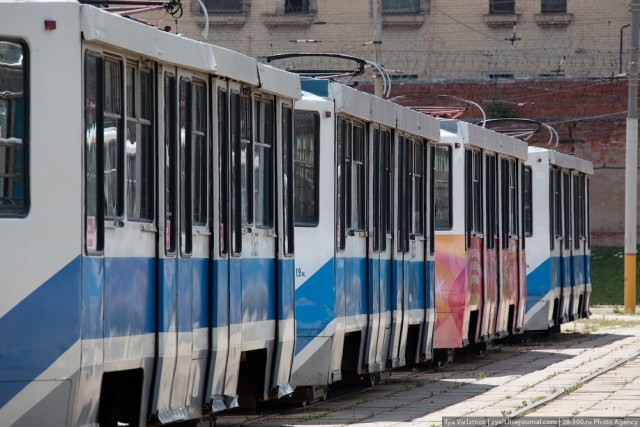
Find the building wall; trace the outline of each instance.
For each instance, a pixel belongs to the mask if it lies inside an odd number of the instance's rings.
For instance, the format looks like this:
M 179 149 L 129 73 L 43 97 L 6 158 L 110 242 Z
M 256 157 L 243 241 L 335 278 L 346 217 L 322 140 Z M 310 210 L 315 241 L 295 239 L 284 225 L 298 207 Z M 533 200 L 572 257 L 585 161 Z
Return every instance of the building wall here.
M 629 0 L 567 0 L 567 14 L 540 14 L 541 0 L 516 0 L 514 15 L 489 14 L 489 0 L 420 0 L 420 14 L 384 14 L 383 21 L 382 65 L 393 72 L 436 81 L 447 80 L 488 80 L 490 75 L 512 76 L 516 79 L 562 75 L 572 78 L 610 77 L 620 72 L 620 32 L 627 36 L 623 46 L 622 71 L 626 69 L 626 44 L 630 30 L 621 28 L 630 23 Z M 243 12 L 231 14 L 209 13 L 208 41 L 257 57 L 292 51 L 337 52 L 374 60 L 371 0 L 310 0 L 311 15 L 287 15 L 283 13 L 284 0 L 243 0 Z M 191 38 L 202 39 L 205 18 L 197 0 L 186 0 L 184 4 L 185 14 L 178 22 L 177 31 Z M 176 31 L 174 19 L 166 19 L 166 23 Z
M 567 14 L 540 15 L 540 0 L 516 0 L 516 15 L 489 15 L 489 0 L 421 0 L 420 13 L 408 15 L 385 15 L 383 19 L 382 65 L 393 75 L 391 98 L 404 105 L 424 105 L 438 103 L 432 94 L 453 95 L 476 101 L 492 114 L 522 117 L 544 121 L 556 129 L 560 137 L 558 150 L 589 159 L 594 163 L 595 175 L 591 184 L 591 230 L 596 244 L 622 245 L 624 232 L 624 169 L 627 96 L 627 80 L 614 77 L 627 69 L 630 13 L 628 0 L 567 0 Z M 374 60 L 371 0 L 310 0 L 312 14 L 292 16 L 283 14 L 284 0 L 243 0 L 243 12 L 236 14 L 210 14 L 207 41 L 256 57 L 292 52 L 335 52 Z M 162 22 L 188 37 L 203 40 L 204 16 L 197 1 L 184 0 L 185 16 L 177 21 L 166 19 Z M 341 68 L 342 64 L 313 59 L 301 61 L 282 61 L 276 66 L 302 68 L 310 67 Z M 361 87 L 368 91 L 371 74 L 361 78 Z M 467 117 L 479 119 L 478 113 L 472 109 Z M 548 136 L 539 136 L 541 145 L 546 143 Z

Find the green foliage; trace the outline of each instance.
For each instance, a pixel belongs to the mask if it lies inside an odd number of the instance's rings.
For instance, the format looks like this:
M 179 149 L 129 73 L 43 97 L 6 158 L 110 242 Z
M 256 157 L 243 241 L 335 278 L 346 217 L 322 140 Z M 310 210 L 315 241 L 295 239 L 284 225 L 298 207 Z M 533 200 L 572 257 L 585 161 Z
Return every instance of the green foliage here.
M 592 247 L 592 293 L 590 303 L 594 305 L 624 305 L 624 249 L 619 247 Z M 640 304 L 640 295 L 638 281 L 640 278 L 640 269 L 637 268 L 636 278 L 636 301 Z

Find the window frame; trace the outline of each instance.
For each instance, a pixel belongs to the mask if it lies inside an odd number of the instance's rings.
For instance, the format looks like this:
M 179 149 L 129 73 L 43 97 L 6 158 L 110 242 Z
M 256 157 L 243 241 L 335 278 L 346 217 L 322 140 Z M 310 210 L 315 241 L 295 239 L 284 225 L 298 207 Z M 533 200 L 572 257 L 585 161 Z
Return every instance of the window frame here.
M 253 200 L 252 223 L 254 227 L 262 229 L 273 229 L 275 225 L 275 189 L 274 182 L 275 178 L 276 140 L 276 103 L 274 98 L 261 95 L 254 95 L 252 104 L 253 108 L 253 124 L 251 144 L 249 151 L 252 155 L 252 166 L 249 172 L 251 176 L 251 185 Z M 253 159 L 263 159 L 268 156 L 267 162 L 254 162 Z M 262 173 L 268 174 L 267 180 L 262 180 Z M 268 165 L 268 169 L 257 169 L 264 164 Z M 262 181 L 266 181 L 262 187 L 258 187 Z
M 424 13 L 425 5 L 424 0 L 381 0 L 381 13 L 384 15 L 404 15 L 417 14 Z M 416 3 L 412 5 L 406 5 L 394 8 L 390 7 L 389 3 Z
M 23 186 L 22 202 L 19 207 L 8 207 L 16 205 L 0 205 L 0 218 L 26 218 L 29 214 L 31 205 L 30 192 L 30 89 L 30 53 L 29 46 L 25 40 L 6 37 L 2 37 L 0 41 L 10 43 L 19 44 L 22 50 L 22 112 L 23 116 L 22 131 L 22 139 L 21 143 L 22 149 L 22 188 Z M 11 103 L 7 102 L 8 106 Z M 16 111 L 14 106 L 14 112 Z
M 496 15 L 515 14 L 515 0 L 489 0 L 489 14 Z
M 522 187 L 523 195 L 523 221 L 524 237 L 532 237 L 534 232 L 533 203 L 533 188 L 532 184 L 533 172 L 531 166 L 523 166 L 523 183 Z
M 297 227 L 317 227 L 319 223 L 320 201 L 319 192 L 320 152 L 319 154 L 320 132 L 320 117 L 319 113 L 315 111 L 295 110 L 294 115 L 294 135 L 292 159 L 293 163 L 293 171 L 292 171 L 294 195 L 293 203 L 294 217 L 294 225 Z M 311 162 L 298 159 L 298 139 L 297 135 L 298 125 L 298 117 L 304 115 L 314 120 L 313 151 L 313 158 L 311 161 L 313 168 L 313 214 L 307 218 L 312 219 L 308 221 L 301 220 L 297 215 L 300 201 L 299 194 L 296 190 L 301 188 L 295 179 L 300 176 L 297 172 L 301 164 Z
M 129 143 L 130 129 L 130 124 L 135 126 L 136 139 L 144 134 L 142 130 L 145 126 L 149 134 L 149 140 L 142 146 L 141 151 L 137 151 L 138 140 L 136 140 L 136 157 L 141 155 L 142 159 L 136 162 L 136 169 L 139 164 L 147 172 L 138 174 L 143 183 L 137 183 L 138 175 L 135 182 L 136 192 L 144 193 L 146 203 L 142 201 L 142 194 L 131 199 L 130 195 L 131 171 L 129 159 L 129 148 L 125 149 L 125 177 L 126 181 L 125 190 L 125 211 L 128 221 L 143 223 L 154 223 L 155 219 L 156 167 L 155 97 L 154 72 L 152 68 L 138 66 L 137 61 L 127 61 L 125 68 L 125 130 L 127 134 L 125 145 Z M 143 103 L 145 98 L 141 92 L 144 90 L 148 90 L 147 97 L 147 115 L 145 118 Z M 147 74 L 149 80 L 145 88 L 142 83 L 142 74 Z M 133 71 L 133 76 L 128 72 Z M 136 216 L 136 206 L 138 211 Z
M 540 13 L 544 14 L 563 13 L 567 13 L 567 0 L 541 0 L 541 6 Z
M 434 173 L 433 177 L 434 183 L 434 226 L 436 231 L 452 230 L 453 226 L 452 192 L 452 147 L 448 144 L 436 144 L 434 152 Z M 447 189 L 446 199 L 448 203 L 446 207 L 447 218 L 446 219 L 447 223 L 443 225 L 442 218 L 439 226 L 437 213 L 438 209 L 438 202 L 443 199 L 438 197 L 438 177 L 436 176 L 438 165 L 439 152 L 443 150 L 447 152 L 446 156 L 448 168 L 446 181 L 447 185 Z
M 247 13 L 248 4 L 247 4 L 246 0 L 224 0 L 224 2 L 231 4 L 236 3 L 238 7 L 217 8 L 213 7 L 216 0 L 204 0 L 205 7 L 208 13 L 217 14 L 240 14 Z

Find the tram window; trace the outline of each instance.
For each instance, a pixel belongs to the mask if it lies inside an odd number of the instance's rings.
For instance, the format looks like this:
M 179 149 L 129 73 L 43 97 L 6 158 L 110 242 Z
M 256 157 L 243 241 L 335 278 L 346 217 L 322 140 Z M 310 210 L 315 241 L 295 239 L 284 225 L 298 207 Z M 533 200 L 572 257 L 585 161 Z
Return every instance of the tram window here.
M 292 255 L 294 252 L 294 191 L 295 182 L 292 181 L 294 174 L 293 155 L 294 123 L 294 116 L 293 109 L 289 106 L 283 104 L 282 111 L 282 139 L 283 153 L 282 157 L 283 171 L 283 212 L 284 252 L 285 255 Z
M 22 217 L 26 215 L 29 209 L 29 157 L 28 153 L 29 143 L 28 133 L 29 125 L 28 87 L 29 63 L 29 52 L 25 43 L 5 40 L 0 42 L 0 61 L 3 65 L 0 69 L 0 131 L 0 217 Z
M 336 154 L 336 210 L 335 214 L 336 238 L 336 250 L 344 250 L 345 246 L 346 204 L 345 202 L 346 192 L 346 181 L 345 172 L 346 166 L 345 151 L 346 141 L 348 137 L 348 124 L 344 118 L 339 117 L 337 121 Z
M 208 188 L 208 152 L 206 132 L 207 130 L 207 113 L 206 92 L 205 85 L 201 82 L 194 80 L 192 84 L 191 117 L 191 135 L 192 147 L 191 160 L 193 187 L 192 191 L 193 197 L 193 224 L 197 226 L 203 226 L 207 224 Z
M 180 232 L 181 254 L 190 254 L 192 251 L 193 197 L 192 190 L 192 183 L 193 171 L 191 163 L 193 148 L 191 138 L 192 134 L 190 125 L 191 121 L 192 83 L 185 79 L 181 79 L 179 89 L 179 170 L 180 200 Z
M 436 230 L 447 230 L 452 228 L 451 195 L 451 147 L 444 145 L 439 145 L 435 147 L 434 170 L 434 199 L 435 204 L 434 208 L 435 222 L 435 226 Z
M 584 180 L 582 176 L 578 175 L 574 175 L 573 179 L 574 183 L 574 215 L 572 215 L 574 222 L 574 248 L 579 249 L 581 244 L 581 240 L 583 240 L 585 236 L 585 217 L 584 194 Z
M 254 149 L 253 157 L 254 159 L 254 183 L 255 205 L 255 225 L 259 227 L 268 228 L 273 227 L 273 162 L 274 122 L 275 122 L 273 104 L 271 101 L 261 100 L 256 100 L 254 103 L 256 122 Z
M 492 154 L 486 156 L 486 167 L 485 171 L 486 187 L 486 213 L 487 217 L 486 224 L 486 236 L 485 240 L 487 249 L 494 249 L 496 240 L 497 232 L 498 214 L 497 210 L 498 206 L 497 171 L 497 163 L 496 156 Z
M 105 214 L 106 218 L 115 218 L 122 217 L 123 213 L 122 207 L 123 203 L 122 191 L 124 178 L 122 161 L 124 149 L 122 139 L 122 66 L 120 61 L 108 58 L 103 58 L 104 66 L 103 79 L 104 87 L 103 120 L 104 180 Z
M 294 120 L 295 126 L 294 133 L 295 137 L 293 157 L 294 177 L 294 220 L 296 226 L 317 226 L 319 218 L 319 191 L 318 186 L 319 164 L 319 113 L 303 111 L 296 111 Z
M 246 176 L 242 176 L 241 160 L 240 156 L 241 150 L 241 128 L 246 125 L 246 107 L 247 99 L 236 92 L 232 92 L 230 99 L 230 163 L 231 167 L 230 176 L 230 228 L 231 250 L 234 255 L 241 254 L 242 248 L 242 236 L 241 231 L 243 220 L 242 214 L 243 206 L 243 198 L 246 207 L 246 194 L 240 193 L 247 190 L 241 186 L 244 180 L 246 183 Z
M 85 239 L 86 249 L 89 254 L 103 251 L 104 235 L 104 198 L 102 194 L 104 176 L 101 172 L 103 167 L 102 133 L 98 131 L 101 126 L 102 94 L 101 88 L 102 72 L 102 61 L 100 57 L 87 53 L 85 57 L 84 69 L 85 79 L 84 83 L 85 105 L 85 160 Z
M 127 65 L 126 93 L 127 129 L 125 154 L 126 158 L 126 181 L 127 215 L 129 219 L 140 221 L 152 221 L 154 210 L 154 166 L 155 152 L 153 115 L 153 92 L 152 75 L 150 70 L 138 68 L 132 65 Z
M 572 236 L 571 229 L 571 217 L 572 213 L 571 208 L 571 204 L 570 183 L 569 174 L 563 171 L 562 176 L 562 189 L 563 211 L 562 213 L 563 217 L 563 234 L 564 246 L 565 250 L 569 250 L 571 246 L 570 241 Z
M 391 133 L 388 129 L 382 132 L 381 147 L 381 152 L 382 170 L 383 174 L 382 178 L 381 199 L 382 210 L 381 211 L 381 224 L 383 232 L 387 235 L 392 235 L 392 215 L 393 205 L 392 201 L 393 195 L 392 191 L 393 173 L 391 162 L 393 157 L 392 152 Z M 382 237 L 381 248 L 382 252 L 386 250 L 386 239 Z
M 467 247 L 470 247 L 471 241 L 471 236 L 475 234 L 481 234 L 483 231 L 483 220 L 482 211 L 483 207 L 482 192 L 482 156 L 480 151 L 472 150 L 467 150 L 465 158 L 466 166 L 465 170 L 466 184 L 466 208 L 465 212 L 466 224 L 466 241 Z
M 435 146 L 431 145 L 428 150 L 429 174 L 428 182 L 429 188 L 428 211 L 429 237 L 429 253 L 434 256 L 435 250 L 435 221 L 434 208 L 435 204 L 434 189 L 434 172 Z
M 412 234 L 417 235 L 424 235 L 424 213 L 425 209 L 424 202 L 424 182 L 425 178 L 424 169 L 424 150 L 421 141 L 413 141 L 413 160 L 412 183 Z
M 519 186 L 518 169 L 515 160 L 510 160 L 509 165 L 509 204 L 510 208 L 509 213 L 509 234 L 513 237 L 519 237 L 519 214 L 518 205 L 519 207 L 518 198 L 519 192 L 518 190 Z
M 585 230 L 587 243 L 587 248 L 591 248 L 590 220 L 590 179 L 585 175 Z
M 398 212 L 397 249 L 400 253 L 409 251 L 409 237 L 411 213 L 411 171 L 413 163 L 413 155 L 411 141 L 404 136 L 400 136 L 398 140 Z
M 381 198 L 381 177 L 382 173 L 381 156 L 381 132 L 380 128 L 376 126 L 373 130 L 372 149 L 372 202 L 371 211 L 372 220 L 370 225 L 372 233 L 372 248 L 374 252 L 378 252 L 380 249 L 382 237 L 380 215 L 382 209 Z
M 253 221 L 253 191 L 252 179 L 253 165 L 253 157 L 251 151 L 251 125 L 252 121 L 251 108 L 252 107 L 250 97 L 243 95 L 238 96 L 239 147 L 239 154 L 236 161 L 235 167 L 239 169 L 240 199 L 240 217 L 242 225 L 251 225 Z
M 561 205 L 560 182 L 560 174 L 558 170 L 551 168 L 549 175 L 549 195 L 550 215 L 549 219 L 550 223 L 550 248 L 552 251 L 555 247 L 555 239 L 561 235 Z
M 524 167 L 523 172 L 523 211 L 524 231 L 526 237 L 531 237 L 533 233 L 533 220 L 532 197 L 532 171 L 531 167 Z
M 229 123 L 228 96 L 225 90 L 219 88 L 217 92 L 218 130 L 218 153 L 219 157 L 218 161 L 219 167 L 219 215 L 220 229 L 219 237 L 220 253 L 224 255 L 228 253 L 229 223 L 229 166 Z
M 353 128 L 352 161 L 353 170 L 352 175 L 353 182 L 351 187 L 353 191 L 352 200 L 355 202 L 353 206 L 352 221 L 351 227 L 353 230 L 364 231 L 366 227 L 367 202 L 366 197 L 366 170 L 365 166 L 366 152 L 365 130 L 363 125 L 358 124 L 354 124 Z
M 176 124 L 177 112 L 177 88 L 175 76 L 166 73 L 164 90 L 165 106 L 164 116 L 165 128 L 165 139 L 164 143 L 165 163 L 165 247 L 167 254 L 173 254 L 176 252 L 177 214 L 176 203 L 177 185 L 176 181 L 177 177 L 177 128 Z

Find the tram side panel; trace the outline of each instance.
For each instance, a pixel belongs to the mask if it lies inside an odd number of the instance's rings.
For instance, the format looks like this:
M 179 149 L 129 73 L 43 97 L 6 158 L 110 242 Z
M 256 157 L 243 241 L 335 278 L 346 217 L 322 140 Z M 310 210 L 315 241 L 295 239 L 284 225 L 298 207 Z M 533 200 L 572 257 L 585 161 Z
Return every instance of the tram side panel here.
M 555 238 L 553 210 L 551 204 L 554 199 L 554 190 L 549 162 L 548 152 L 537 149 L 530 149 L 525 175 L 530 177 L 524 180 L 525 190 L 525 230 L 527 249 L 527 297 L 525 321 L 525 330 L 546 330 L 556 325 L 560 295 L 559 279 L 554 280 L 552 273 L 552 265 L 554 258 L 552 254 Z
M 4 244 L 0 246 L 2 277 L 0 284 L 0 419 L 8 425 L 71 424 L 80 374 L 82 313 L 81 308 L 81 282 L 84 271 L 81 254 L 82 231 L 81 202 L 81 125 L 82 97 L 77 82 L 81 81 L 80 42 L 76 32 L 78 25 L 77 6 L 66 4 L 53 8 L 48 5 L 35 5 L 27 11 L 19 2 L 0 5 L 1 15 L 13 17 L 3 23 L 0 33 L 0 61 L 4 64 L 0 74 L 0 90 L 4 95 L 0 103 L 0 230 Z M 66 23 L 56 32 L 42 32 L 45 19 Z M 64 78 L 51 83 L 50 71 L 54 69 L 63 72 Z
M 307 96 L 296 104 L 294 120 L 294 180 L 295 268 L 295 315 L 296 339 L 291 382 L 299 387 L 323 386 L 340 379 L 340 361 L 335 362 L 332 353 L 337 335 L 342 339 L 344 332 L 344 304 L 341 289 L 334 280 L 336 262 L 334 255 L 337 236 L 335 221 L 334 187 L 336 180 L 334 149 L 335 119 L 333 114 L 333 103 L 318 97 Z

